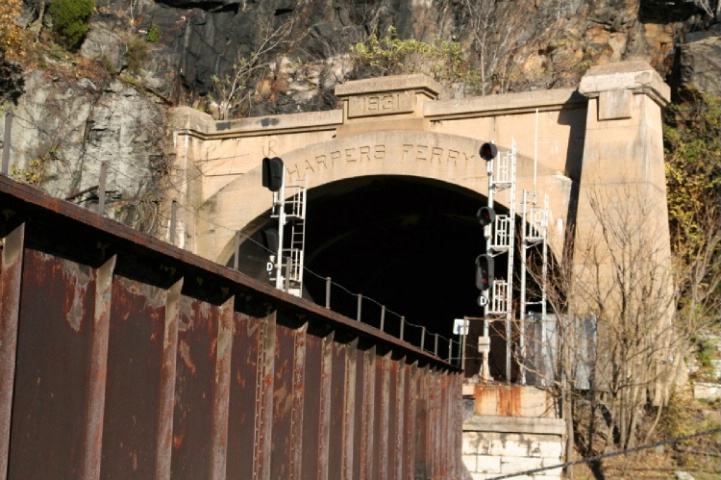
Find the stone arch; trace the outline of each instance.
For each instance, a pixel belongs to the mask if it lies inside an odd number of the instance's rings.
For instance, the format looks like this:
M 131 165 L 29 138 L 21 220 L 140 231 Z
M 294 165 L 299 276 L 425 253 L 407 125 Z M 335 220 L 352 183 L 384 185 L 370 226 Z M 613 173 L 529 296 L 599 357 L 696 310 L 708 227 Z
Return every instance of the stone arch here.
M 438 180 L 472 191 L 484 196 L 488 196 L 487 163 L 477 155 L 482 141 L 474 138 L 426 131 L 378 131 L 358 134 L 309 145 L 303 148 L 281 154 L 287 171 L 286 185 L 303 182 L 308 190 L 349 178 L 368 176 L 398 175 Z M 271 207 L 271 193 L 262 186 L 262 167 L 258 166 L 227 185 L 203 203 L 199 211 L 199 218 L 208 218 L 227 229 L 221 230 L 210 225 L 200 226 L 198 243 L 201 255 L 225 264 L 232 257 L 234 246 L 233 231 L 240 230 L 246 239 L 267 222 L 260 217 Z M 561 173 L 539 164 L 536 169 L 538 186 L 553 188 L 556 199 L 554 203 L 564 208 L 556 214 L 565 220 L 571 181 Z M 517 183 L 519 191 L 532 188 L 534 172 L 533 159 L 518 154 L 517 169 Z M 496 202 L 508 208 L 503 195 L 496 197 Z M 499 145 L 499 151 L 509 150 L 510 146 Z

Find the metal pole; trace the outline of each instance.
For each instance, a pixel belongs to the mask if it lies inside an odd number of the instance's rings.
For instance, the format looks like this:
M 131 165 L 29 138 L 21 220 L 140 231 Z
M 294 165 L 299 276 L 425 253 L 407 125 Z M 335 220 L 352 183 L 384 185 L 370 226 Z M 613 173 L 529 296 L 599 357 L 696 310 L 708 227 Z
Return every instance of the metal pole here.
M 239 259 L 240 237 L 240 231 L 236 231 L 235 234 L 234 243 L 235 241 L 234 248 L 234 262 L 233 267 L 236 272 L 239 268 Z
M 12 111 L 8 110 L 5 116 L 5 121 L 4 138 L 2 160 L 2 175 L 8 175 L 11 143 L 11 132 L 12 122 L 13 116 Z
M 461 336 L 462 345 L 461 346 L 461 369 L 465 372 L 465 358 L 466 336 L 466 327 L 467 317 L 464 317 L 464 323 Z M 482 367 L 484 373 L 486 370 L 486 366 Z M 487 357 L 484 357 L 486 361 L 487 363 Z M 486 308 L 488 307 L 483 307 Z M 484 321 L 485 323 L 485 318 Z
M 494 209 L 494 158 L 487 162 L 488 186 L 488 207 Z M 491 282 L 491 287 L 488 293 L 488 301 L 483 307 L 483 315 L 484 319 L 483 336 L 489 338 L 489 306 L 493 297 L 493 279 L 489 279 Z M 481 379 L 485 384 L 489 379 L 489 356 L 488 352 L 482 352 L 481 356 L 482 360 L 481 365 Z M 491 254 L 493 229 L 496 225 L 490 224 L 484 227 L 485 246 L 486 254 Z M 463 341 L 463 350 L 465 353 L 465 335 Z M 465 356 L 462 362 L 465 367 Z
M 437 356 L 438 356 L 438 334 L 435 334 L 434 343 L 434 355 Z
M 385 306 L 382 306 L 380 324 L 380 330 L 383 331 L 384 331 L 385 318 L 386 308 Z
M 173 245 L 175 244 L 175 231 L 176 227 L 177 205 L 177 201 L 173 198 L 171 205 L 171 212 L 169 230 L 169 243 Z
M 404 339 L 404 330 L 405 318 L 406 317 L 402 316 L 400 318 L 400 340 L 403 341 Z
M 326 280 L 326 300 L 325 307 L 326 309 L 330 309 L 330 305 L 331 285 L 331 277 L 327 277 Z
M 103 161 L 101 164 L 99 182 L 99 188 L 98 197 L 99 197 L 97 209 L 97 213 L 102 216 L 104 216 L 105 203 L 106 191 L 107 167 L 107 162 Z
M 521 230 L 521 279 L 520 293 L 519 330 L 519 346 L 520 350 L 519 373 L 519 384 L 525 385 L 526 374 L 525 369 L 526 356 L 525 345 L 525 322 L 527 299 L 526 295 L 527 279 L 527 268 L 528 246 L 527 234 L 529 233 L 528 218 L 528 191 L 523 189 L 523 197 Z M 531 222 L 536 221 L 533 213 L 535 209 L 531 209 Z
M 283 166 L 282 181 L 280 191 L 274 193 L 274 200 L 279 209 L 278 214 L 278 248 L 276 260 L 276 288 L 280 290 L 284 290 L 283 265 L 284 260 L 283 257 L 284 233 L 286 220 L 285 203 L 285 180 L 286 176 L 285 171 L 285 166 Z
M 425 334 L 426 330 L 425 326 L 422 327 L 421 344 L 421 350 L 424 350 L 425 342 Z
M 509 247 L 507 255 L 508 261 L 507 273 L 506 306 L 506 319 L 505 323 L 506 343 L 506 382 L 511 383 L 512 363 L 512 326 L 513 304 L 513 278 L 514 266 L 515 244 L 515 226 L 516 190 L 516 160 L 517 152 L 515 139 L 512 139 L 511 160 L 510 172 L 511 176 L 508 233 L 509 231 Z
M 362 294 L 358 294 L 357 297 L 357 321 L 361 322 L 361 318 L 362 300 L 363 296 Z
M 452 349 L 453 343 L 454 343 L 452 338 L 450 338 L 449 341 L 449 351 L 448 358 L 448 362 L 450 365 L 452 361 L 452 357 L 453 347 Z

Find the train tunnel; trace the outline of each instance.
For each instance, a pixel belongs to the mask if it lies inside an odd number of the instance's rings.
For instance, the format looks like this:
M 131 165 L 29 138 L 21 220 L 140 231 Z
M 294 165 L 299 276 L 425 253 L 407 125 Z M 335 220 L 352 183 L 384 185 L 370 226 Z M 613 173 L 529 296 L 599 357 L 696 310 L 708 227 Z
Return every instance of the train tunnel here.
M 419 177 L 386 175 L 358 177 L 334 182 L 308 190 L 305 230 L 303 297 L 321 305 L 329 303 L 333 310 L 377 327 L 384 317 L 384 330 L 396 335 L 400 333 L 400 316 L 405 317 L 404 337 L 416 344 L 420 341 L 421 329 L 459 340 L 453 333 L 454 318 L 482 317 L 482 309 L 478 304 L 479 291 L 475 285 L 475 258 L 485 251 L 483 230 L 476 216 L 477 210 L 488 202 L 481 194 L 447 183 Z M 252 270 L 254 276 L 269 281 L 264 267 L 268 259 L 268 252 L 259 247 L 264 241 L 259 231 L 250 242 L 245 242 L 239 251 L 245 270 Z M 505 276 L 506 261 L 501 255 L 496 266 L 496 276 Z M 435 346 L 431 337 L 425 337 L 425 348 L 432 351 Z M 449 353 L 442 340 L 438 353 L 444 356 Z M 481 327 L 480 322 L 473 329 L 477 332 Z M 500 207 L 499 212 L 508 213 Z

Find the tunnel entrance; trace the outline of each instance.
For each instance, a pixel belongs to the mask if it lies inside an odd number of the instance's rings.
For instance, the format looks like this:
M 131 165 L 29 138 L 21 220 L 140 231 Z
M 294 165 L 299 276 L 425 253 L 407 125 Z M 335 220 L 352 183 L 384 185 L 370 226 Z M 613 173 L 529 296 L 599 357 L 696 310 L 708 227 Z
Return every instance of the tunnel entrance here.
M 308 199 L 308 219 L 306 227 L 306 269 L 318 275 L 307 275 L 303 281 L 308 296 L 318 303 L 323 304 L 326 286 L 321 277 L 328 277 L 354 294 L 359 293 L 368 298 L 368 308 L 373 308 L 373 301 L 404 317 L 409 323 L 424 326 L 429 330 L 447 336 L 452 335 L 453 319 L 479 313 L 480 309 L 475 302 L 478 293 L 474 285 L 474 260 L 484 247 L 482 229 L 474 215 L 483 200 L 479 194 L 442 182 L 415 177 L 395 176 L 369 176 L 340 181 L 310 190 Z M 356 315 L 356 298 L 339 304 L 352 309 L 346 314 L 352 318 Z M 331 300 L 342 300 L 340 288 Z
M 360 315 L 362 321 L 396 336 L 400 335 L 400 316 L 404 317 L 404 339 L 419 346 L 423 328 L 457 342 L 461 339 L 453 334 L 454 319 L 466 317 L 481 318 L 483 311 L 477 303 L 479 292 L 475 285 L 475 258 L 485 251 L 483 230 L 476 216 L 478 209 L 487 203 L 483 195 L 456 185 L 432 179 L 408 176 L 379 175 L 356 177 L 330 183 L 308 190 L 305 238 L 305 266 L 302 297 L 324 306 L 329 303 L 332 310 L 354 319 Z M 265 281 L 270 281 L 265 267 L 269 252 L 263 248 L 262 228 L 240 247 L 241 270 Z M 482 321 L 472 321 L 466 349 L 466 376 L 478 373 L 481 361 L 476 346 L 482 327 Z M 491 372 L 502 377 L 504 359 L 491 360 Z M 500 256 L 496 268 L 496 277 L 506 276 L 505 256 Z M 268 212 L 253 223 L 275 226 Z M 440 341 L 438 354 L 444 358 L 448 356 L 447 341 Z M 502 337 L 492 340 L 498 353 L 504 352 Z M 460 345 L 455 344 L 454 363 L 460 364 Z M 426 350 L 433 351 L 433 341 L 428 335 L 425 345 Z M 498 213 L 508 213 L 500 205 L 496 204 Z

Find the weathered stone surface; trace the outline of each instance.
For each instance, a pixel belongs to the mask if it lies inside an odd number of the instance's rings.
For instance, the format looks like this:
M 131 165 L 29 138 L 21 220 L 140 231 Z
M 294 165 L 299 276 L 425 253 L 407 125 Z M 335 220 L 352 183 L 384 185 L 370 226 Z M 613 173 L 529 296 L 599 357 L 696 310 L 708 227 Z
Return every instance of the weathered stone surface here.
M 86 79 L 80 81 L 59 77 L 49 77 L 37 70 L 27 75 L 25 93 L 21 98 L 15 111 L 15 120 L 12 131 L 12 146 L 15 153 L 11 158 L 11 174 L 31 183 L 42 182 L 45 190 L 57 197 L 65 198 L 98 185 L 101 162 L 108 162 L 108 216 L 126 220 L 137 213 L 143 200 L 151 200 L 158 197 L 160 186 L 159 180 L 168 166 L 164 164 L 165 120 L 164 109 L 151 97 L 120 81 L 99 79 L 97 83 Z M 89 205 L 93 194 L 73 198 L 79 203 Z M 136 226 L 147 229 L 153 226 L 137 218 Z
M 90 30 L 89 31 L 80 49 L 80 54 L 84 57 L 93 60 L 98 60 L 106 64 L 106 66 L 114 72 L 119 72 L 127 66 L 126 53 L 126 45 L 119 35 L 112 31 L 112 26 L 103 21 L 92 22 Z
M 717 25 L 714 30 L 702 33 L 691 34 L 687 35 L 687 43 L 680 47 L 680 83 L 685 86 L 690 86 L 702 91 L 716 95 L 721 95 L 721 27 Z

